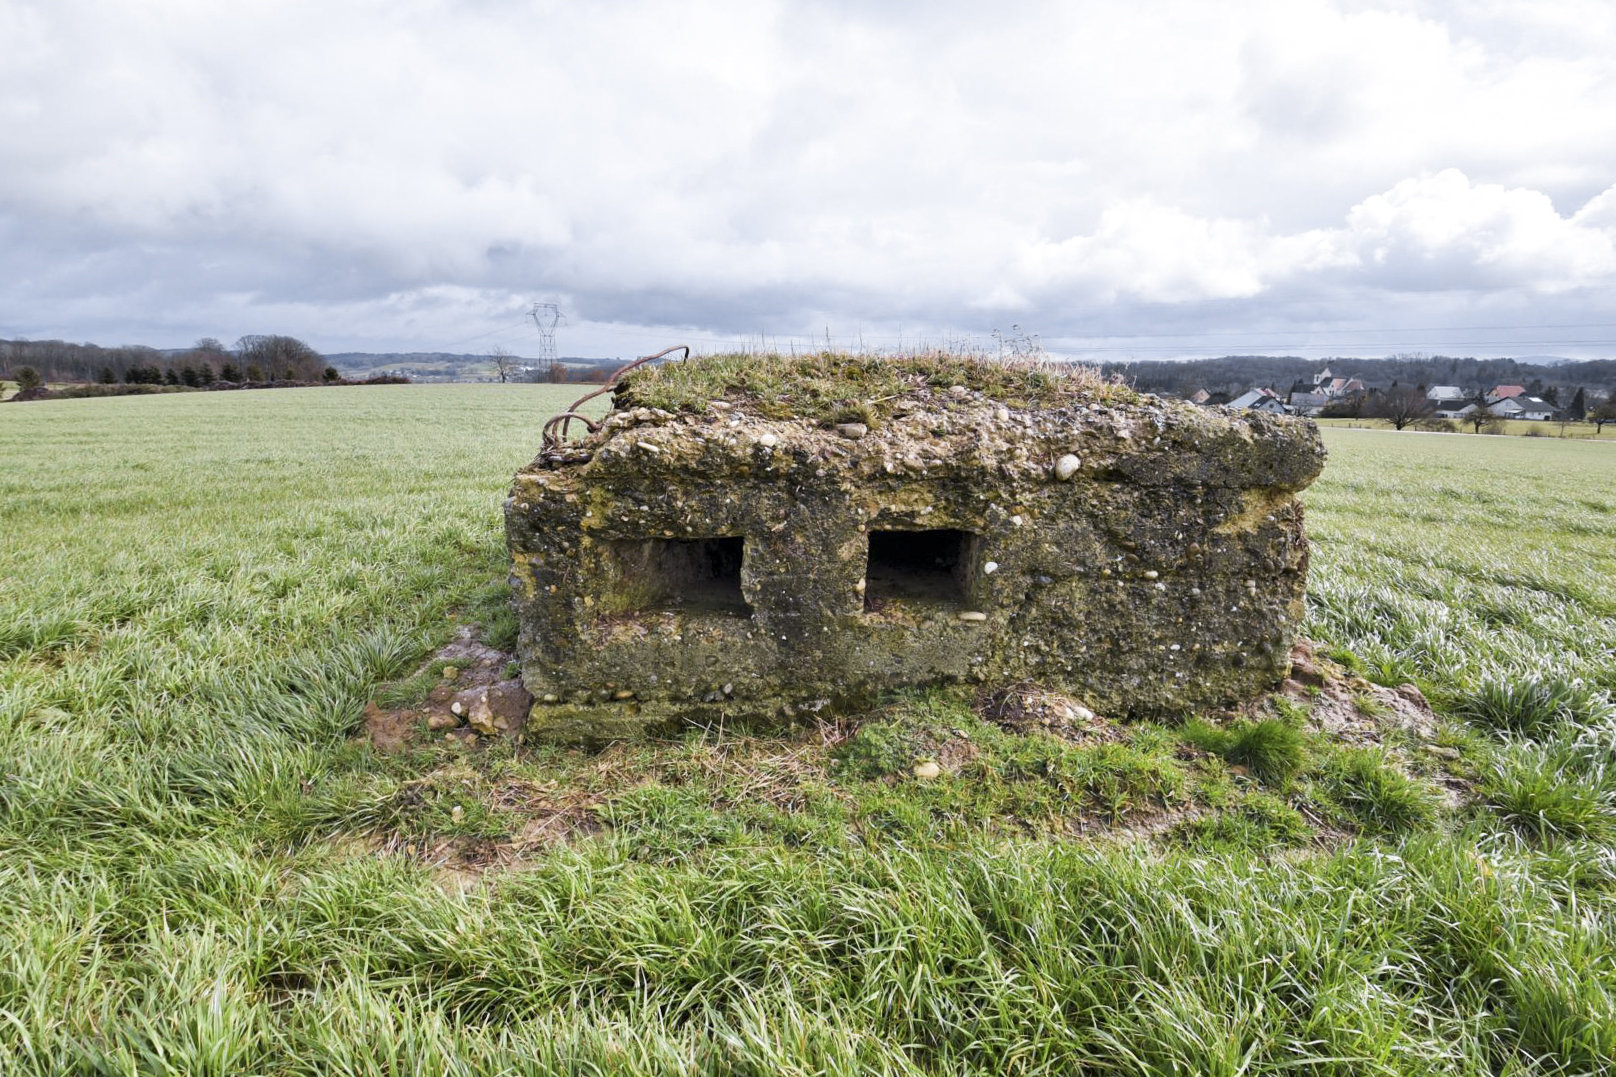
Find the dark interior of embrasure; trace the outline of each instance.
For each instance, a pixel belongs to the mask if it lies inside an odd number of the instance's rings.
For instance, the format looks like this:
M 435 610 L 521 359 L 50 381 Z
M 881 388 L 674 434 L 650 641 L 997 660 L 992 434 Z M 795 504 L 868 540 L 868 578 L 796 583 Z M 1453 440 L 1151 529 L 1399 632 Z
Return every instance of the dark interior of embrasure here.
M 879 612 L 884 606 L 894 604 L 962 610 L 967 602 L 966 578 L 975 536 L 960 530 L 938 529 L 934 530 L 873 530 L 868 533 L 869 542 L 864 605 L 866 612 Z
M 616 605 L 627 612 L 676 610 L 746 617 L 752 614 L 741 587 L 741 568 L 744 555 L 744 540 L 740 535 L 690 539 L 654 539 L 617 541 L 611 544 L 619 600 Z

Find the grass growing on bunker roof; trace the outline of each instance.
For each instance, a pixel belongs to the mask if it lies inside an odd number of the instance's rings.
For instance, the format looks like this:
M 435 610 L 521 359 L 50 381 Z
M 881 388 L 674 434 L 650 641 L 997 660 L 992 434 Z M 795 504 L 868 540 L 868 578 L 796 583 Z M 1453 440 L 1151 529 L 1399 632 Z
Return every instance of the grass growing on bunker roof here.
M 1132 390 L 1101 378 L 1093 369 L 1077 365 L 1019 360 L 1004 360 L 943 352 L 889 357 L 827 352 L 803 355 L 716 354 L 666 362 L 634 371 L 625 377 L 616 397 L 618 407 L 648 406 L 670 411 L 701 412 L 714 400 L 738 402 L 770 418 L 804 418 L 821 422 L 880 422 L 916 393 L 945 391 L 957 385 L 1012 407 L 1056 407 L 1082 399 L 1122 404 L 1137 399 Z

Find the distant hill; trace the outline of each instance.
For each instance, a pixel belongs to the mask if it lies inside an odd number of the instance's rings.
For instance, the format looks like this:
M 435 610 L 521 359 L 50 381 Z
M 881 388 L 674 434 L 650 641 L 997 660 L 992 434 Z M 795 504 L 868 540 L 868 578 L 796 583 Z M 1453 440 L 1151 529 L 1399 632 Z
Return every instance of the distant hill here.
M 346 376 L 367 376 L 386 373 L 401 373 L 417 381 L 486 381 L 496 379 L 490 355 L 437 352 L 387 353 L 345 352 L 326 354 L 325 359 Z M 614 369 L 624 362 L 616 358 L 569 357 L 559 359 L 573 380 L 581 380 L 578 375 L 600 368 Z M 529 371 L 537 370 L 539 361 L 534 357 L 514 357 L 519 366 Z
M 1233 395 L 1255 386 L 1271 387 L 1284 394 L 1297 382 L 1311 384 L 1314 374 L 1328 367 L 1334 375 L 1358 377 L 1371 386 L 1408 385 L 1454 385 L 1479 391 L 1500 384 L 1522 384 L 1536 393 L 1552 387 L 1575 391 L 1579 386 L 1602 391 L 1616 389 L 1616 359 L 1576 360 L 1542 357 L 1541 363 L 1515 359 L 1481 359 L 1440 356 L 1416 357 L 1306 359 L 1292 356 L 1257 356 L 1249 355 L 1190 360 L 1135 361 L 1103 364 L 1102 373 L 1118 375 L 1142 391 L 1185 398 L 1199 389 Z

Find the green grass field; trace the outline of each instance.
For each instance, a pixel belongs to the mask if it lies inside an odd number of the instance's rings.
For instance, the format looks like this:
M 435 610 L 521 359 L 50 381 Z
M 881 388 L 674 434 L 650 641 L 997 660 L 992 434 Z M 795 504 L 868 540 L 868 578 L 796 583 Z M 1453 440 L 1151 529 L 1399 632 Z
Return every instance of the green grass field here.
M 767 737 L 698 732 L 681 741 L 586 752 L 496 745 L 473 753 L 424 737 L 407 753 L 383 757 L 356 735 L 365 704 L 419 695 L 436 671 L 411 676 L 464 621 L 509 647 L 499 506 L 512 471 L 536 452 L 540 425 L 577 386 L 395 386 L 48 402 L 0 407 L 0 1074 L 768 1073 L 1503 1074 L 1608 1072 L 1616 1050 L 1616 581 L 1616 449 L 1601 443 L 1326 430 L 1332 460 L 1306 499 L 1315 552 L 1309 631 L 1331 659 L 1379 684 L 1419 684 L 1445 719 L 1431 742 L 1386 727 L 1368 743 L 1321 736 L 1304 700 L 1279 700 L 1245 719 L 1110 728 L 1091 738 L 1004 729 L 968 697 L 942 692 L 905 697 L 861 723 Z M 939 780 L 910 776 L 924 759 L 946 764 Z
M 1616 441 L 1616 424 L 1605 424 L 1610 428 L 1602 430 L 1591 422 L 1569 422 L 1562 426 L 1559 422 L 1516 420 L 1502 420 L 1497 427 L 1502 435 L 1525 437 Z M 1389 430 L 1389 424 L 1383 420 L 1363 418 L 1359 419 L 1322 418 L 1315 420 L 1322 428 Z M 1452 420 L 1457 433 L 1475 437 L 1473 429 L 1468 422 Z

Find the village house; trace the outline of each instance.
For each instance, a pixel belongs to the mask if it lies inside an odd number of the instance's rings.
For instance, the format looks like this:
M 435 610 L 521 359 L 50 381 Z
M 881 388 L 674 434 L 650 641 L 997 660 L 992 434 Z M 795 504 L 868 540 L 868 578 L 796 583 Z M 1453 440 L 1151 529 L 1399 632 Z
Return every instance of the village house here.
M 1238 410 L 1251 410 L 1275 414 L 1288 414 L 1289 410 L 1274 389 L 1258 387 L 1250 390 L 1229 402 L 1228 407 Z
M 1555 406 L 1539 398 L 1517 394 L 1502 397 L 1487 407 L 1492 414 L 1504 418 L 1530 420 L 1552 420 L 1557 412 Z
M 1314 392 L 1325 394 L 1330 400 L 1368 391 L 1365 383 L 1360 379 L 1355 377 L 1349 378 L 1336 375 L 1328 367 L 1314 376 Z
M 1288 401 L 1289 409 L 1293 414 L 1314 417 L 1318 416 L 1333 398 L 1327 394 L 1318 392 L 1293 390 L 1289 396 Z
M 1434 409 L 1433 413 L 1435 417 L 1447 419 L 1466 419 L 1480 407 L 1479 403 L 1473 399 L 1460 399 L 1445 399 L 1433 400 Z
M 1293 414 L 1315 417 L 1331 404 L 1349 398 L 1367 393 L 1367 387 L 1360 378 L 1338 376 L 1327 367 L 1314 375 L 1310 386 L 1307 382 L 1299 381 L 1293 384 L 1287 397 L 1288 409 Z
M 1467 393 L 1462 387 L 1449 385 L 1436 385 L 1426 390 L 1426 397 L 1431 402 L 1434 415 L 1439 418 L 1450 419 L 1461 419 L 1467 417 L 1481 406 L 1473 393 Z

